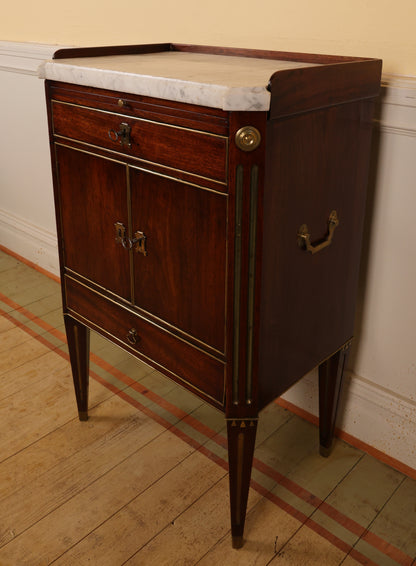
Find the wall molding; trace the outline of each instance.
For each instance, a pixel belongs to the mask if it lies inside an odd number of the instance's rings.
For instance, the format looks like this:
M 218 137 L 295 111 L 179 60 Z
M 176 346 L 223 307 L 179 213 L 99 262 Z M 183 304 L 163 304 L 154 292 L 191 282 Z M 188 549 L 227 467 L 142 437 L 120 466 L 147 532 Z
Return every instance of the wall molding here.
M 416 137 L 416 77 L 393 75 L 384 75 L 382 78 L 382 84 L 379 102 L 376 109 L 375 125 L 383 132 L 391 134 L 395 134 L 413 137 Z
M 55 275 L 59 275 L 59 260 L 56 234 L 35 225 L 23 218 L 17 216 L 3 209 L 0 209 L 0 241 L 2 246 L 23 257 L 51 273 Z
M 62 47 L 55 45 L 50 45 L 31 43 L 27 43 L 0 41 L 0 70 L 10 72 L 33 75 L 37 76 L 37 70 L 40 64 L 44 61 L 52 58 L 55 51 Z
M 394 104 L 406 106 L 416 106 L 416 77 L 404 75 L 383 74 L 382 79 L 382 99 L 384 103 Z

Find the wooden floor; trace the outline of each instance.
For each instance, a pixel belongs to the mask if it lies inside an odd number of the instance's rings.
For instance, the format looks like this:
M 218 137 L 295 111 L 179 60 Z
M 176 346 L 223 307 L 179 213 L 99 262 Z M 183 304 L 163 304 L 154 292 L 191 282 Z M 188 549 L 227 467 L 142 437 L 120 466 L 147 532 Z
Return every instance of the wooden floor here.
M 416 481 L 339 440 L 330 459 L 319 457 L 317 428 L 274 403 L 266 409 L 260 420 L 244 548 L 234 551 L 230 545 L 225 426 L 219 413 L 96 335 L 92 336 L 90 420 L 82 424 L 77 418 L 60 307 L 59 284 L 4 253 L 0 255 L 0 566 L 81 565 L 200 566 L 297 565 L 416 565 Z

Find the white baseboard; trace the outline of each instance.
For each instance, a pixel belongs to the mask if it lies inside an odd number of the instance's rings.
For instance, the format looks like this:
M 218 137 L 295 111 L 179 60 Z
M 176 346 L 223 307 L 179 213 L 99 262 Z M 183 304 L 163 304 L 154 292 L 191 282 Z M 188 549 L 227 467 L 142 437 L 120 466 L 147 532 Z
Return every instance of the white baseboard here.
M 416 471 L 416 403 L 399 396 L 394 392 L 381 387 L 359 376 L 347 371 L 344 382 L 338 415 L 337 427 L 348 434 Z M 310 373 L 283 395 L 283 399 L 313 415 L 318 417 L 318 379 L 317 370 Z
M 55 275 L 59 275 L 59 260 L 56 234 L 34 225 L 22 218 L 16 216 L 7 211 L 0 209 L 0 244 L 6 248 L 48 271 Z

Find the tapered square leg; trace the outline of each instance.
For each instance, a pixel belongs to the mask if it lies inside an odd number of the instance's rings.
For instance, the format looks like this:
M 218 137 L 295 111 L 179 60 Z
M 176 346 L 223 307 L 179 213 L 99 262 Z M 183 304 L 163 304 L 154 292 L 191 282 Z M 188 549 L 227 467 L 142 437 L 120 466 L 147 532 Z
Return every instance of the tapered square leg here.
M 234 548 L 240 548 L 243 544 L 243 536 L 248 496 L 257 427 L 257 419 L 227 419 L 228 447 L 229 471 L 231 520 L 232 543 Z
M 328 457 L 332 449 L 336 419 L 346 362 L 350 347 L 350 343 L 344 347 L 319 366 L 319 422 L 320 444 L 320 455 Z
M 78 410 L 79 418 L 82 422 L 88 420 L 88 400 L 89 378 L 89 356 L 90 346 L 89 342 L 90 335 L 89 328 L 74 319 L 70 316 L 65 314 L 64 318 L 68 345 L 72 372 Z

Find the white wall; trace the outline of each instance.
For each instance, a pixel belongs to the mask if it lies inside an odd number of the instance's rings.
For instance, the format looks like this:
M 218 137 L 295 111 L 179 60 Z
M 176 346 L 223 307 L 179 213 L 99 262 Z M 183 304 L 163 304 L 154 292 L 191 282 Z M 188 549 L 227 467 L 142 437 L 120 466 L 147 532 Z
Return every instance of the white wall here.
M 27 44 L 10 44 L 0 41 L 0 122 L 1 126 L 0 145 L 0 243 L 10 249 L 53 273 L 58 274 L 58 257 L 56 249 L 56 234 L 51 173 L 46 112 L 43 81 L 37 78 L 37 67 L 43 59 L 50 58 L 56 48 Z
M 375 148 L 372 168 L 364 258 L 360 288 L 360 302 L 357 314 L 356 340 L 349 364 L 350 369 L 345 386 L 339 424 L 344 431 L 411 467 L 416 469 L 416 305 L 414 297 L 416 286 L 416 253 L 414 249 L 414 216 L 416 209 L 416 78 L 385 75 L 383 93 L 375 127 Z M 0 118 L 3 134 L 0 138 L 0 243 L 54 273 L 58 273 L 58 266 L 43 84 L 34 74 L 38 63 L 53 52 L 54 47 L 0 42 Z M 313 371 L 285 395 L 287 400 L 308 411 L 317 414 L 317 376 Z

